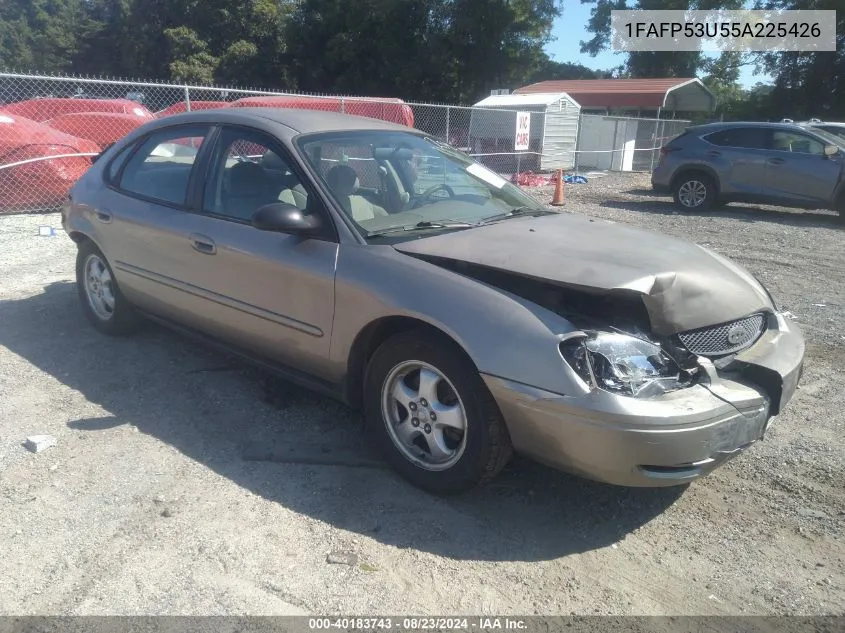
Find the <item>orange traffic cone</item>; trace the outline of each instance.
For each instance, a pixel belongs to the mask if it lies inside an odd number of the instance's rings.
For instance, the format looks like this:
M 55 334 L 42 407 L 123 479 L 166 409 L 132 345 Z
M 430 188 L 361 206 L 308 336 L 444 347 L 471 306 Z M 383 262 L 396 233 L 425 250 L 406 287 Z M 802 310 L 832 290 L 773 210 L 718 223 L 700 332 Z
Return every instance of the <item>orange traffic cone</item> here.
M 563 206 L 565 202 L 564 199 L 564 183 L 563 170 L 559 169 L 557 173 L 557 177 L 554 194 L 551 205 L 556 206 Z

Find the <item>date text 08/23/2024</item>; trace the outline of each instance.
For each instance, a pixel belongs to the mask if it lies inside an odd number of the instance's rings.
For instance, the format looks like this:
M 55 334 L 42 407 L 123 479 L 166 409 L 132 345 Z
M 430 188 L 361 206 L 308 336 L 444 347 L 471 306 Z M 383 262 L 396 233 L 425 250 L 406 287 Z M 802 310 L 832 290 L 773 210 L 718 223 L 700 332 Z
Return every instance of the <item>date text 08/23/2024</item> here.
M 317 617 L 308 619 L 308 630 L 342 630 L 347 631 L 358 630 L 365 631 L 388 630 L 408 631 L 423 630 L 466 630 L 483 631 L 506 630 L 526 630 L 526 623 L 523 619 L 508 617 L 475 617 L 471 618 L 463 617 L 407 617 L 401 618 L 379 617 Z

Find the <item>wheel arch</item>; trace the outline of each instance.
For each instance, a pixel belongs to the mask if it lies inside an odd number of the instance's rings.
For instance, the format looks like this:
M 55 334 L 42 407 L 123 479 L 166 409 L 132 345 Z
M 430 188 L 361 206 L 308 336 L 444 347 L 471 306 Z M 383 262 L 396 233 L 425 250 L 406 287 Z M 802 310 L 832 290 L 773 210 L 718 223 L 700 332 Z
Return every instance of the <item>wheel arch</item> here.
M 425 331 L 439 337 L 451 344 L 472 362 L 472 358 L 464 347 L 451 335 L 443 329 L 426 321 L 410 316 L 395 315 L 378 318 L 362 328 L 354 340 L 347 359 L 347 366 L 346 377 L 344 381 L 344 398 L 354 409 L 359 409 L 362 404 L 364 378 L 369 361 L 375 351 L 385 340 L 398 333 L 416 330 Z
M 670 190 L 674 192 L 681 179 L 697 173 L 707 176 L 713 183 L 716 189 L 716 194 L 719 194 L 721 189 L 718 176 L 715 170 L 710 166 L 703 164 L 687 165 L 678 170 L 673 176 L 670 185 Z
M 76 230 L 72 230 L 67 233 L 68 236 L 75 244 L 79 245 L 86 241 L 89 241 L 96 244 L 87 234 L 81 231 Z

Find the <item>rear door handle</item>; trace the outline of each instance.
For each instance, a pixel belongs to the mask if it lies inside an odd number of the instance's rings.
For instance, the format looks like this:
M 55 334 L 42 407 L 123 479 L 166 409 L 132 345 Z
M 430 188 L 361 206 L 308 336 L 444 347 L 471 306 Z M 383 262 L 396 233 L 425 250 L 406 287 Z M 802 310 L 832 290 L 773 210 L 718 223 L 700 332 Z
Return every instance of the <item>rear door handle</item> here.
M 199 234 L 192 234 L 189 239 L 190 239 L 192 247 L 200 253 L 212 255 L 216 253 L 216 246 L 213 240 L 212 240 L 206 236 Z
M 103 223 L 110 223 L 112 220 L 112 214 L 104 211 L 97 211 L 96 216 L 97 220 Z
M 720 151 L 712 150 L 710 151 L 708 151 L 707 155 L 711 157 L 719 157 L 721 156 L 721 152 Z
M 766 161 L 770 164 L 775 165 L 779 165 L 785 162 L 785 160 L 781 158 L 771 158 Z

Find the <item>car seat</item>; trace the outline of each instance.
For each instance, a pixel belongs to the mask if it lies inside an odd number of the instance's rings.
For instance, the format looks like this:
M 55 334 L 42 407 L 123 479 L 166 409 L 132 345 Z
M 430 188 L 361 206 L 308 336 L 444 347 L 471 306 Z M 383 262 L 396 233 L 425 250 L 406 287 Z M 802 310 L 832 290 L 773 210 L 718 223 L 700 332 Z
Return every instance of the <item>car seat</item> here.
M 350 167 L 346 165 L 335 165 L 326 173 L 326 180 L 329 187 L 335 195 L 345 212 L 358 222 L 374 219 L 377 216 L 386 216 L 387 212 L 382 208 L 373 204 L 363 196 L 356 194 L 359 187 L 359 180 L 356 172 Z
M 277 181 L 280 189 L 278 196 L 278 201 L 296 206 L 301 210 L 305 210 L 307 205 L 307 192 L 297 177 L 290 169 L 284 160 L 271 150 L 267 150 L 262 157 L 260 165 L 273 180 Z
M 278 196 L 273 194 L 272 184 L 261 166 L 252 162 L 239 162 L 230 168 L 228 178 L 224 185 L 224 190 L 222 198 L 222 213 L 228 216 L 245 220 L 251 220 L 256 211 L 261 207 L 278 201 Z

